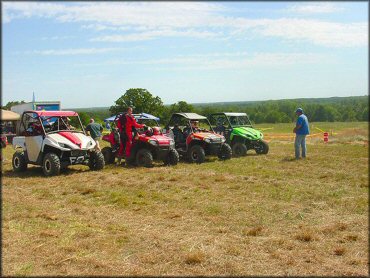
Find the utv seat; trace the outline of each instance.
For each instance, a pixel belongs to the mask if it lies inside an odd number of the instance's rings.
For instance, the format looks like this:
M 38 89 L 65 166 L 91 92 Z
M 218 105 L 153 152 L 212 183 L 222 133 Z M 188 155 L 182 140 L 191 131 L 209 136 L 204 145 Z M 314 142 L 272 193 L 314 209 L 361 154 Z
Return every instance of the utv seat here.
M 176 127 L 175 126 L 172 130 L 172 131 L 174 135 L 174 139 L 176 146 L 177 146 L 181 147 L 186 145 L 186 139 L 183 133 L 180 128 Z
M 215 127 L 214 130 L 217 134 L 225 134 L 226 130 L 225 126 L 221 125 L 219 125 Z

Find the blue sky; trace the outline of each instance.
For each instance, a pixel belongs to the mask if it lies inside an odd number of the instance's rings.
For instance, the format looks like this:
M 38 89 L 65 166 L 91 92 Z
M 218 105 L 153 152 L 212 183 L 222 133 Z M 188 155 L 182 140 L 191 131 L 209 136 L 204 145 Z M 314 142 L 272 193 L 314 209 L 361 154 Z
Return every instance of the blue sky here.
M 111 106 L 128 88 L 146 88 L 154 95 L 161 97 L 166 105 L 182 100 L 192 103 L 200 102 L 241 101 L 310 97 L 351 96 L 368 94 L 368 2 L 129 2 L 41 2 L 2 2 L 2 70 L 2 103 L 17 100 L 31 101 L 33 91 L 37 100 L 61 100 L 63 108 Z

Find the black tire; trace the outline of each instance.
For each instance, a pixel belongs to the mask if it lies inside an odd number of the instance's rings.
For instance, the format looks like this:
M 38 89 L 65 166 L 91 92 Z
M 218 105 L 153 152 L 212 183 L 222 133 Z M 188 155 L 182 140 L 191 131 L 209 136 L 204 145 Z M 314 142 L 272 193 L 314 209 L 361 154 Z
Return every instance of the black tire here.
M 199 164 L 204 162 L 205 160 L 205 152 L 203 148 L 199 145 L 194 145 L 189 149 L 188 154 L 188 161 L 192 163 L 197 163 Z
M 178 152 L 174 149 L 171 149 L 168 154 L 164 160 L 164 164 L 167 165 L 177 165 L 179 161 L 179 156 Z
M 247 148 L 245 144 L 241 142 L 237 142 L 233 144 L 232 148 L 232 152 L 234 157 L 238 157 L 245 156 L 247 153 Z
M 267 154 L 269 150 L 269 146 L 268 145 L 265 141 L 262 140 L 258 142 L 255 147 L 255 150 L 257 154 Z
M 12 163 L 12 164 L 14 172 L 23 172 L 27 170 L 27 164 L 24 152 L 16 152 L 13 154 Z
M 137 166 L 142 167 L 146 167 L 148 168 L 153 167 L 153 158 L 152 153 L 147 149 L 143 148 L 139 150 L 138 150 L 136 154 L 136 162 Z
M 94 171 L 101 170 L 104 168 L 105 164 L 105 162 L 103 154 L 99 151 L 93 151 L 89 153 L 91 154 L 90 155 L 88 165 L 90 169 Z
M 60 173 L 61 166 L 60 162 L 60 158 L 55 153 L 49 152 L 51 153 L 48 153 L 44 156 L 43 161 L 42 168 L 45 176 L 52 176 L 59 175 Z
M 101 152 L 103 155 L 106 166 L 108 164 L 113 164 L 115 160 L 115 156 L 112 151 L 112 148 L 110 147 L 104 147 Z
M 229 144 L 225 143 L 221 146 L 221 147 L 218 154 L 218 158 L 224 160 L 226 160 L 231 159 L 232 155 L 232 150 Z

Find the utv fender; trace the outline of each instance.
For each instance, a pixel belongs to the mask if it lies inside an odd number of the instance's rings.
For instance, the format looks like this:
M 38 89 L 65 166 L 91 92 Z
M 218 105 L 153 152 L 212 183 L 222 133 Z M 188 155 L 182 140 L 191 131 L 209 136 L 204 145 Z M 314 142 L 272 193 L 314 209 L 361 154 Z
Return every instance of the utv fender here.
M 199 146 L 204 147 L 204 141 L 203 141 L 199 139 L 193 139 L 191 143 L 188 145 L 188 149 L 189 149 L 195 145 L 201 145 Z
M 45 145 L 43 149 L 42 153 L 40 153 L 40 155 L 38 159 L 38 163 L 40 158 L 42 162 L 43 158 L 43 157 L 49 153 L 53 153 L 57 155 L 59 157 L 61 157 L 62 151 L 60 149 L 47 145 Z
M 232 143 L 232 145 L 236 143 L 244 143 L 249 139 L 245 136 L 235 135 L 232 134 L 230 140 Z
M 43 152 L 45 152 L 45 149 L 49 149 L 50 148 L 59 150 L 59 149 L 68 151 L 69 149 L 61 147 L 57 142 L 58 141 L 56 141 L 51 138 L 46 137 L 43 142 L 41 150 Z

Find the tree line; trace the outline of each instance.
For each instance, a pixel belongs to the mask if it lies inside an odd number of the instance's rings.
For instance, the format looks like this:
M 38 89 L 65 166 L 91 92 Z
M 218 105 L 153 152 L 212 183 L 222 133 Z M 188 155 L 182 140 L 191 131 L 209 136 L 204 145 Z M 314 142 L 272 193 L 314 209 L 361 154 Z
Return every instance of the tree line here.
M 142 88 L 130 88 L 109 108 L 95 108 L 73 109 L 79 113 L 81 120 L 84 125 L 88 124 L 90 118 L 94 118 L 98 122 L 102 123 L 104 119 L 123 111 L 126 111 L 128 106 L 134 107 L 134 113 L 147 113 L 152 114 L 160 118 L 162 124 L 167 123 L 173 113 L 180 112 L 192 112 L 207 116 L 212 113 L 219 112 L 244 112 L 248 114 L 250 119 L 253 123 L 290 123 L 296 120 L 295 110 L 299 107 L 303 108 L 304 112 L 311 122 L 358 121 L 369 121 L 369 96 L 343 97 L 308 99 L 274 100 L 246 102 L 228 102 L 218 103 L 190 104 L 185 101 L 180 101 L 170 105 L 165 105 L 159 96 L 155 96 L 147 90 Z M 11 106 L 23 102 L 13 101 L 2 107 L 4 109 L 10 109 Z
M 250 102 L 233 102 L 201 104 L 190 104 L 185 101 L 180 101 L 170 105 L 164 105 L 160 97 L 152 95 L 147 89 L 136 88 L 127 90 L 120 98 L 116 100 L 114 105 L 109 108 L 111 114 L 126 110 L 128 106 L 134 107 L 135 114 L 143 112 L 155 115 L 161 118 L 162 123 L 168 122 L 172 113 L 181 112 L 194 112 L 206 116 L 212 113 L 219 112 L 246 112 L 253 123 L 285 123 L 294 122 L 296 118 L 295 110 L 299 107 L 303 108 L 304 112 L 311 121 L 318 122 L 351 121 L 369 121 L 369 107 L 368 96 L 348 97 L 342 97 L 315 99 L 274 100 Z

